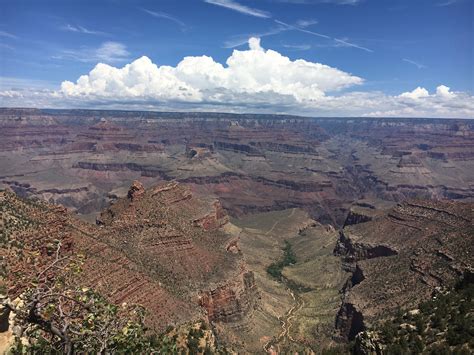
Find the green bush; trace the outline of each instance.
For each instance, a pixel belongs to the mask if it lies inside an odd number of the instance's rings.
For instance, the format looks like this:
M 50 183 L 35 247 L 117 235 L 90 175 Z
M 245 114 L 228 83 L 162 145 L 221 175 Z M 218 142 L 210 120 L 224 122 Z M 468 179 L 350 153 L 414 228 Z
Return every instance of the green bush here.
M 295 264 L 297 261 L 296 256 L 292 248 L 291 244 L 286 240 L 284 241 L 285 245 L 282 249 L 283 251 L 283 257 L 279 262 L 273 263 L 267 267 L 267 273 L 271 275 L 274 278 L 281 281 L 282 275 L 282 271 L 284 267 Z
M 469 354 L 474 353 L 474 305 L 473 301 L 474 291 L 474 284 L 469 279 L 465 279 L 450 291 L 443 294 L 439 294 L 434 298 L 419 305 L 420 314 L 403 313 L 400 309 L 393 319 L 385 322 L 375 331 L 379 333 L 381 342 L 387 354 L 406 354 L 410 353 L 417 354 Z M 409 326 L 402 326 L 402 324 L 409 324 Z M 416 331 L 411 330 L 414 326 Z

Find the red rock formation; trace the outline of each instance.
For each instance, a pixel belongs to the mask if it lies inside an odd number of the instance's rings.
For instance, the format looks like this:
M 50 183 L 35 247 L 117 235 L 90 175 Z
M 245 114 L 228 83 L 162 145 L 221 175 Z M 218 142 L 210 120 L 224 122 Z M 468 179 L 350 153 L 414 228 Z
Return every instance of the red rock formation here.
M 228 218 L 227 214 L 222 207 L 221 203 L 218 201 L 216 201 L 212 204 L 213 210 L 211 213 L 206 214 L 205 216 L 194 220 L 193 222 L 196 226 L 200 226 L 205 230 L 214 230 L 219 228 L 228 223 Z
M 127 197 L 132 201 L 133 201 L 145 193 L 145 190 L 142 184 L 138 181 L 134 181 L 129 190 L 128 191 Z
M 24 206 L 23 218 L 34 223 L 25 230 L 19 229 L 12 238 L 21 238 L 23 251 L 40 255 L 38 266 L 30 264 L 32 258 L 20 257 L 9 248 L 0 247 L 0 254 L 9 271 L 9 293 L 13 298 L 24 289 L 37 271 L 50 260 L 55 251 L 49 245 L 54 241 L 60 241 L 63 247 L 60 252 L 74 255 L 81 254 L 85 256 L 83 271 L 78 278 L 77 283 L 94 288 L 115 303 L 137 303 L 143 305 L 149 313 L 147 320 L 149 326 L 157 330 L 162 330 L 167 326 L 199 319 L 208 312 L 213 313 L 208 319 L 232 327 L 232 321 L 244 322 L 246 317 L 251 316 L 257 295 L 252 273 L 246 270 L 240 253 L 235 254 L 225 249 L 234 237 L 218 229 L 222 222 L 227 220 L 221 207 L 215 201 L 199 200 L 182 185 L 170 183 L 146 191 L 138 181 L 130 187 L 128 198 L 120 199 L 101 215 L 99 226 L 82 222 L 67 213 L 64 208 L 30 204 L 19 200 L 11 193 L 0 195 L 6 197 L 13 216 L 17 216 L 18 206 Z M 203 228 L 193 223 L 199 215 L 214 215 L 213 228 Z M 218 294 L 211 308 L 199 307 L 204 305 L 197 296 Z M 227 292 L 233 296 L 222 296 Z
M 202 292 L 199 299 L 200 305 L 206 309 L 208 318 L 212 322 L 235 323 L 242 322 L 255 307 L 258 296 L 257 286 L 256 286 L 253 272 L 243 269 L 236 279 L 208 291 Z

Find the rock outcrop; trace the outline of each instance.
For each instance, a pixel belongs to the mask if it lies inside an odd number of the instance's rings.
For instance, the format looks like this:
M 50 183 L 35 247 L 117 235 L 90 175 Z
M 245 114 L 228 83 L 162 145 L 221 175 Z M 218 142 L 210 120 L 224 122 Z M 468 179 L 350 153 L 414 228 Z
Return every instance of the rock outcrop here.
M 474 253 L 474 205 L 465 203 L 414 200 L 401 203 L 394 208 L 370 221 L 353 225 L 347 225 L 340 233 L 339 241 L 334 252 L 343 258 L 346 267 L 354 273 L 344 289 L 345 294 L 343 303 L 337 319 L 337 326 L 343 337 L 352 339 L 367 326 L 392 316 L 399 309 L 413 309 L 422 301 L 430 298 L 433 293 L 451 287 L 467 270 L 471 270 Z
M 257 304 L 258 296 L 257 286 L 256 286 L 253 272 L 243 269 L 237 279 L 207 291 L 200 294 L 200 305 L 206 309 L 208 318 L 212 322 L 221 322 L 249 330 L 248 324 L 248 314 L 251 314 Z
M 127 196 L 131 201 L 133 201 L 145 193 L 145 190 L 142 184 L 138 181 L 134 181 L 128 191 Z
M 80 221 L 61 207 L 18 199 L 12 192 L 1 192 L 1 206 L 7 227 L 6 243 L 0 247 L 1 265 L 6 271 L 6 285 L 10 298 L 15 298 L 27 288 L 36 273 L 50 263 L 57 253 L 57 245 L 61 245 L 61 254 L 74 256 L 79 254 L 84 255 L 83 272 L 77 276 L 78 283 L 95 289 L 114 303 L 137 303 L 143 305 L 149 313 L 147 317 L 148 326 L 159 332 L 168 326 L 204 319 L 217 324 L 222 324 L 221 328 L 240 329 L 252 313 L 258 301 L 258 294 L 252 272 L 247 270 L 241 253 L 229 249 L 230 243 L 238 249 L 238 239 L 223 228 L 229 220 L 216 199 L 200 198 L 181 184 L 169 183 L 148 189 L 136 180 L 129 189 L 128 197 L 118 200 L 101 214 L 96 226 Z M 54 278 L 54 268 L 50 275 Z

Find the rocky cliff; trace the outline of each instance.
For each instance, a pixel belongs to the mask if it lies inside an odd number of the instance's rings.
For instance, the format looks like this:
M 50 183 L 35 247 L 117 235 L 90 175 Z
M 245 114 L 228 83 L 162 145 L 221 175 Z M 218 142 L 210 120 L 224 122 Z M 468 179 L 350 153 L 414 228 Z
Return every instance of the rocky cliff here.
M 364 223 L 348 225 L 341 231 L 339 241 L 334 251 L 344 259 L 346 267 L 352 271 L 353 275 L 346 285 L 343 304 L 337 317 L 337 326 L 343 336 L 351 339 L 366 327 L 394 315 L 398 309 L 411 309 L 437 292 L 450 288 L 465 272 L 473 268 L 474 242 L 474 205 L 466 203 L 412 200 L 400 204 L 384 214 Z
M 240 253 L 228 249 L 229 243 L 236 243 L 235 236 L 223 230 L 228 220 L 217 200 L 210 198 L 198 198 L 195 193 L 177 183 L 170 183 L 145 189 L 141 183 L 135 182 L 130 188 L 126 197 L 118 200 L 101 214 L 96 226 L 81 221 L 68 213 L 65 208 L 20 199 L 8 191 L 1 192 L 2 221 L 4 229 L 1 249 L 3 282 L 11 299 L 15 298 L 29 285 L 35 274 L 51 262 L 58 251 L 65 256 L 84 255 L 82 271 L 79 275 L 77 282 L 95 289 L 116 304 L 135 303 L 143 305 L 149 313 L 147 317 L 148 325 L 158 332 L 169 326 L 202 319 L 227 327 L 237 328 L 250 317 L 258 300 L 258 292 L 253 281 L 253 273 L 247 269 Z

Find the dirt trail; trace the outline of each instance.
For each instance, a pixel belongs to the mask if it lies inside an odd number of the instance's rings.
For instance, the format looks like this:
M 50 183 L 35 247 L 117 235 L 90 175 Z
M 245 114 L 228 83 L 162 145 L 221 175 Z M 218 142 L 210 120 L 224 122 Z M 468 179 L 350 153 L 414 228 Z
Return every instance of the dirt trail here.
M 273 338 L 269 341 L 263 346 L 263 350 L 267 353 L 274 353 L 274 351 L 280 354 L 280 349 L 279 344 L 285 341 L 296 342 L 290 335 L 291 319 L 294 318 L 294 313 L 303 307 L 304 302 L 297 292 L 293 291 L 287 284 L 286 279 L 283 278 L 283 283 L 287 286 L 287 290 L 294 302 L 293 306 L 282 316 L 278 317 L 281 324 L 281 331 L 278 336 Z M 272 226 L 264 235 L 268 235 L 274 231 L 276 227 L 282 220 L 277 220 Z M 296 208 L 293 208 L 289 217 L 290 218 L 295 214 Z
M 266 235 L 268 235 L 273 232 L 275 228 L 281 221 L 282 220 L 277 220 L 273 225 L 265 234 Z M 296 208 L 293 208 L 291 214 L 287 217 L 290 218 L 294 215 L 294 214 L 296 210 Z
M 304 303 L 303 299 L 296 293 L 289 288 L 287 289 L 291 296 L 295 304 L 286 312 L 284 316 L 278 318 L 281 324 L 281 331 L 279 335 L 269 341 L 264 345 L 263 350 L 267 353 L 271 353 L 276 350 L 276 353 L 280 353 L 279 344 L 285 341 L 296 342 L 290 335 L 291 322 L 291 318 L 294 318 L 294 313 L 303 307 Z

